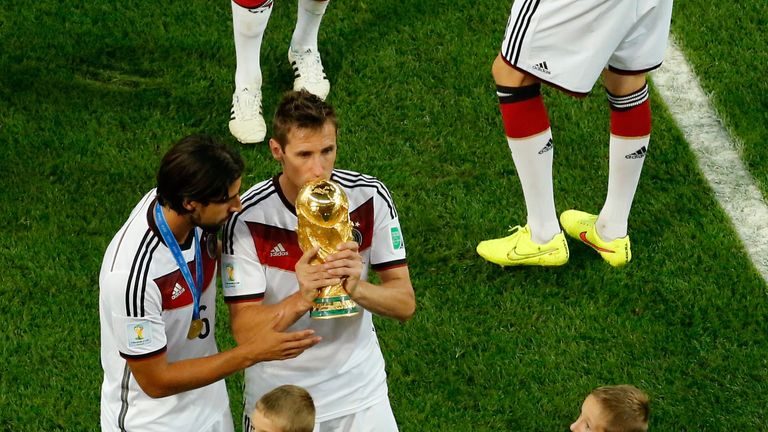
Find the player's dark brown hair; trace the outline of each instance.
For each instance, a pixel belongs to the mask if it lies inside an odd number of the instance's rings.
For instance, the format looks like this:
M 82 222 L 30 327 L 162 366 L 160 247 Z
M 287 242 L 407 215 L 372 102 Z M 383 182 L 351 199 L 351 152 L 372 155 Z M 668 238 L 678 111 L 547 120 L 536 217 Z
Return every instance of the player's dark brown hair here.
M 649 417 L 650 413 L 649 398 L 644 392 L 631 385 L 617 385 L 615 386 L 605 386 L 597 388 L 590 393 L 597 401 L 609 417 L 609 421 L 605 432 L 646 432 L 648 428 Z
M 157 199 L 162 206 L 167 205 L 179 214 L 186 214 L 190 212 L 182 206 L 185 199 L 199 202 L 205 205 L 214 202 L 222 202 L 227 199 L 229 189 L 236 180 L 241 177 L 244 170 L 244 162 L 240 155 L 230 148 L 205 135 L 191 135 L 183 138 L 172 146 L 164 156 L 157 174 Z
M 272 390 L 260 398 L 256 405 L 255 409 L 259 411 L 283 432 L 313 432 L 315 421 L 315 408 L 313 400 L 311 396 L 304 388 L 293 385 L 283 385 Z
M 338 127 L 338 120 L 334 108 L 317 96 L 303 90 L 287 92 L 283 97 L 277 109 L 273 119 L 273 137 L 284 151 L 288 140 L 288 134 L 291 129 L 298 128 L 320 131 L 327 122 L 331 122 L 336 130 Z

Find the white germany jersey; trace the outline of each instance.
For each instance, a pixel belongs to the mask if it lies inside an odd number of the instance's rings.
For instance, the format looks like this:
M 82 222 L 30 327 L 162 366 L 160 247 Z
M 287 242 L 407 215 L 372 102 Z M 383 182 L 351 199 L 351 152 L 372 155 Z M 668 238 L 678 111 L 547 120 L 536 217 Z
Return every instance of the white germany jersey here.
M 315 403 L 318 423 L 364 409 L 382 400 L 388 394 L 383 360 L 369 310 L 355 316 L 326 320 L 310 320 L 308 312 L 288 329 L 292 331 L 312 328 L 323 340 L 294 359 L 259 363 L 245 371 L 245 412 L 250 411 L 261 396 L 279 385 L 292 384 L 307 388 Z M 276 177 L 254 185 L 242 198 L 243 210 L 231 217 L 224 230 L 222 262 L 222 278 L 226 302 L 262 301 L 266 304 L 278 303 L 298 290 L 298 282 L 294 272 L 296 263 L 302 255 L 296 232 L 298 222 L 294 207 L 284 196 Z M 406 265 L 406 253 L 397 213 L 389 192 L 383 184 L 373 177 L 349 171 L 335 170 L 330 178 L 342 186 L 348 197 L 354 238 L 358 243 L 363 262 L 362 280 L 367 280 L 368 268 L 383 270 Z
M 153 399 L 143 392 L 128 367 L 126 359 L 140 359 L 166 353 L 169 362 L 212 355 L 218 353 L 214 336 L 215 320 L 216 269 L 215 248 L 212 254 L 208 252 L 207 241 L 215 241 L 215 236 L 201 236 L 204 280 L 204 289 L 200 301 L 200 314 L 204 324 L 202 334 L 194 340 L 187 339 L 193 309 L 191 292 L 170 251 L 165 245 L 154 221 L 155 190 L 151 190 L 133 210 L 128 220 L 114 237 L 106 251 L 99 278 L 100 291 L 101 361 L 104 374 L 101 395 L 101 425 L 103 431 L 204 431 L 214 420 L 220 420 L 222 411 L 229 411 L 228 397 L 223 380 L 202 388 L 163 398 Z M 189 241 L 180 246 L 194 279 L 196 275 L 194 240 L 190 234 Z

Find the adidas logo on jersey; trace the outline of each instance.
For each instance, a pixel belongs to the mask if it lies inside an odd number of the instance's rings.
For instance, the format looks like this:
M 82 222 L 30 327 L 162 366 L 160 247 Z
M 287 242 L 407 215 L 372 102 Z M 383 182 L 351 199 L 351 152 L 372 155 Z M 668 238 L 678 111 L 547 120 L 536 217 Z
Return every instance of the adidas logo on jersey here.
M 624 157 L 627 159 L 637 159 L 644 158 L 647 152 L 646 146 L 644 146 L 640 148 L 640 149 L 633 153 L 629 154 Z
M 546 61 L 539 63 L 532 66 L 531 68 L 538 71 L 542 72 L 546 74 L 551 74 L 551 73 L 548 68 L 547 63 Z
M 183 292 L 184 294 L 185 288 L 183 287 L 177 283 L 174 287 L 172 293 L 171 299 L 174 300 L 178 298 Z
M 270 257 L 275 257 L 288 256 L 289 254 L 287 250 L 285 249 L 281 243 L 278 243 L 270 252 Z
M 547 152 L 552 150 L 553 148 L 553 142 L 551 138 L 550 138 L 547 143 L 538 153 L 540 155 Z

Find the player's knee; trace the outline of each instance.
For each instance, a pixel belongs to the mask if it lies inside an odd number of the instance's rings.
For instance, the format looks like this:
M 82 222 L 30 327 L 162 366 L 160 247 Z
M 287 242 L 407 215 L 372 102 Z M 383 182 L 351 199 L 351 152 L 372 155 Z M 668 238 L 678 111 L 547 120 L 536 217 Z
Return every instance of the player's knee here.
M 233 28 L 235 34 L 241 37 L 252 39 L 260 37 L 264 33 L 265 27 L 263 20 L 270 17 L 273 0 L 232 0 Z
M 540 81 L 534 77 L 524 73 L 509 65 L 499 53 L 492 64 L 492 74 L 496 84 L 507 87 L 519 87 L 534 84 Z
M 606 89 L 610 94 L 617 96 L 622 96 L 631 94 L 646 86 L 646 73 L 632 74 L 622 74 L 606 69 L 603 74 L 603 82 Z
M 501 84 L 498 82 L 505 80 L 510 73 L 510 69 L 514 71 L 514 69 L 509 66 L 499 54 L 494 60 L 491 69 L 492 75 L 497 84 Z

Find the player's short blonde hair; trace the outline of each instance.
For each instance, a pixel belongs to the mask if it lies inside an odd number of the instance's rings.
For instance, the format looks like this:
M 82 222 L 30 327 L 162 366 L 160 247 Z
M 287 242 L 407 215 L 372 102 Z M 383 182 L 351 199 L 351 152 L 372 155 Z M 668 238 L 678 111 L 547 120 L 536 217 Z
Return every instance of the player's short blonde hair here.
M 646 432 L 648 428 L 649 414 L 650 416 L 649 398 L 644 392 L 631 385 L 618 385 L 614 386 L 605 386 L 597 388 L 590 393 L 597 401 L 605 412 L 609 420 L 605 432 Z
M 304 388 L 293 385 L 283 385 L 272 390 L 260 398 L 256 405 L 255 409 L 259 411 L 283 432 L 313 432 L 315 421 L 315 408 L 313 400 L 311 396 Z

